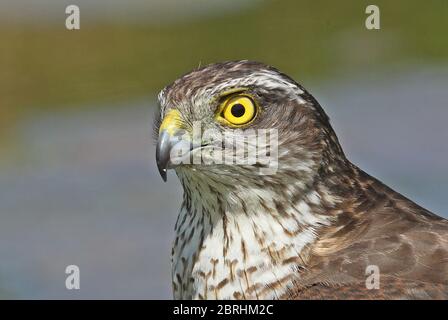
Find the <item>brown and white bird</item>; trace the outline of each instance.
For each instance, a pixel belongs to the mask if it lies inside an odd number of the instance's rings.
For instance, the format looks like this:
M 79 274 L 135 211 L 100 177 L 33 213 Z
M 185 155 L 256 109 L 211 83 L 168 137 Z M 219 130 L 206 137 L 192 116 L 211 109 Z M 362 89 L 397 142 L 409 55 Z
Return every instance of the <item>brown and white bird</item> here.
M 448 299 L 448 221 L 424 209 L 367 174 L 347 160 L 325 113 L 313 96 L 288 76 L 269 66 L 252 61 L 236 61 L 213 64 L 190 72 L 162 90 L 159 96 L 160 112 L 155 127 L 158 141 L 156 158 L 160 172 L 165 181 L 167 169 L 174 169 L 184 189 L 183 201 L 175 227 L 176 234 L 172 252 L 172 284 L 175 299 Z M 233 149 L 222 143 L 214 143 L 219 134 L 233 135 L 241 146 L 247 145 L 250 139 L 237 139 L 248 132 L 256 136 L 261 129 L 276 129 L 278 142 L 274 148 L 266 138 L 261 147 L 276 151 L 276 170 L 270 174 L 260 173 L 268 164 L 260 162 L 240 164 L 210 161 L 218 152 L 230 158 L 235 156 Z M 189 146 L 180 158 L 189 159 L 200 153 L 201 161 L 193 163 L 173 161 L 173 150 L 180 145 Z M 193 136 L 194 124 L 200 123 L 200 134 L 207 130 L 213 134 Z

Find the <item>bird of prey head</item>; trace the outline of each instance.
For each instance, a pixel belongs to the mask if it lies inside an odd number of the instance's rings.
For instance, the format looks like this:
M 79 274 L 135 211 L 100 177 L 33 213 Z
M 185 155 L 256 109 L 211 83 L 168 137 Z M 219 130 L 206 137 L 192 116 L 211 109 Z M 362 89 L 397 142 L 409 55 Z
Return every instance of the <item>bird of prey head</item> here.
M 325 157 L 342 157 L 342 152 L 327 117 L 319 105 L 309 93 L 292 79 L 273 68 L 260 63 L 247 61 L 239 61 L 216 64 L 191 72 L 164 89 L 159 96 L 161 110 L 155 127 L 158 134 L 157 163 L 162 177 L 166 180 L 166 170 L 173 167 L 181 179 L 187 177 L 207 181 L 232 188 L 237 180 L 245 184 L 283 184 L 288 180 L 299 180 L 304 184 L 311 182 Z M 256 153 L 251 162 L 241 163 L 236 162 L 238 148 L 248 152 Z M 276 173 L 260 177 L 261 169 L 274 169 L 264 171 Z M 192 160 L 195 155 L 199 159 L 197 163 Z M 173 157 L 179 162 L 174 164 Z M 194 126 L 198 128 L 194 134 Z
M 176 298 L 262 298 L 315 297 L 329 289 L 328 298 L 335 294 L 334 287 L 360 287 L 366 296 L 373 293 L 363 289 L 365 266 L 385 263 L 390 267 L 388 258 L 377 258 L 362 249 L 375 247 L 376 239 L 382 237 L 375 225 L 382 223 L 406 233 L 411 218 L 421 220 L 422 231 L 436 237 L 439 228 L 446 230 L 446 223 L 388 188 L 353 165 L 347 160 L 325 113 L 316 100 L 302 87 L 291 78 L 272 67 L 252 61 L 236 61 L 213 64 L 190 72 L 162 90 L 159 96 L 160 107 L 155 126 L 157 141 L 157 165 L 162 176 L 166 181 L 167 169 L 175 169 L 184 190 L 183 203 L 176 224 L 176 236 L 173 247 L 172 262 L 173 291 Z M 401 238 L 389 238 L 394 232 L 385 228 L 384 247 L 374 249 L 380 252 L 404 245 Z M 403 266 L 398 264 L 389 272 L 396 274 L 402 272 Z M 315 291 L 318 286 L 323 286 L 321 293 Z M 445 243 L 443 256 L 447 256 Z M 446 276 L 439 281 L 447 281 Z

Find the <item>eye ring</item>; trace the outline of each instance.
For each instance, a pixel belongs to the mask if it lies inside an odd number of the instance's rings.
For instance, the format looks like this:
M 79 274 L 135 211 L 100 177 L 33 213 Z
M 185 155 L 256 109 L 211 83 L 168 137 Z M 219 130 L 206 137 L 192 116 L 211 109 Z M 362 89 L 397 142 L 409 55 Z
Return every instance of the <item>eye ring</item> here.
M 257 112 L 257 107 L 252 98 L 246 95 L 239 95 L 228 98 L 224 101 L 222 109 L 220 116 L 227 124 L 234 126 L 240 126 L 245 125 L 252 121 L 255 117 Z

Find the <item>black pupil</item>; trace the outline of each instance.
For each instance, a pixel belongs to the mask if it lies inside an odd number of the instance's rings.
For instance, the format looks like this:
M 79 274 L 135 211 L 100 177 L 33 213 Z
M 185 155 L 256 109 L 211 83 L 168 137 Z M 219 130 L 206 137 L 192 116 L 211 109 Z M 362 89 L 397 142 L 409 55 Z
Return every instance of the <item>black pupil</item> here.
M 239 117 L 243 116 L 245 112 L 245 109 L 243 105 L 238 103 L 239 104 L 234 104 L 231 109 L 231 112 L 233 116 L 238 118 Z

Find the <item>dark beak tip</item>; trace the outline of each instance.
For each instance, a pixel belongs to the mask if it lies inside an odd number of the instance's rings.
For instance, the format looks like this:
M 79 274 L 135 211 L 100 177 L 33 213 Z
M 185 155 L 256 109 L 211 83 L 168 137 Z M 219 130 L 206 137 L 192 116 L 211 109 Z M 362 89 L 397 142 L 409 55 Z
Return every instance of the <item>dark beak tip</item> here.
M 164 129 L 159 135 L 156 151 L 156 160 L 158 169 L 163 181 L 167 182 L 167 166 L 169 162 L 170 158 L 170 151 L 172 146 L 172 142 L 170 136 Z
M 161 176 L 164 182 L 168 181 L 167 180 L 167 169 L 164 168 L 158 165 L 158 169 Z

